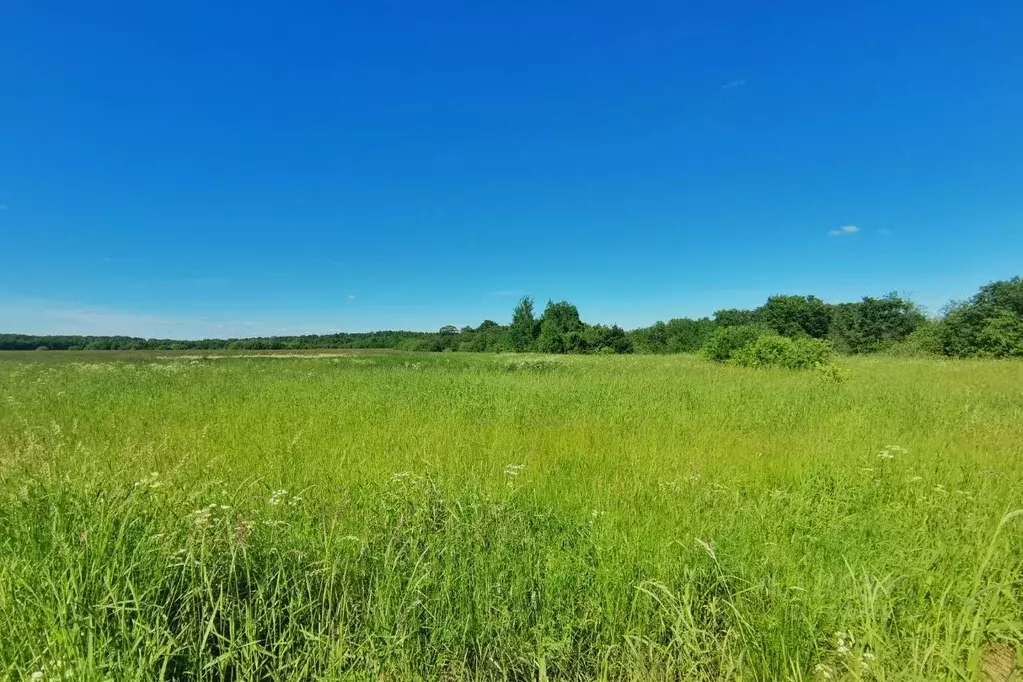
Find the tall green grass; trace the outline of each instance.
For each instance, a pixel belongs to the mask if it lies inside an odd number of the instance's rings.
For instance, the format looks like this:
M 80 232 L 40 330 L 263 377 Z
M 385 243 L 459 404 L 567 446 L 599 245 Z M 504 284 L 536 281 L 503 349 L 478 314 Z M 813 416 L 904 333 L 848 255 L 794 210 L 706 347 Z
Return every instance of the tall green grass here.
M 689 357 L 353 356 L 329 358 L 107 359 L 53 353 L 0 360 L 0 677 L 83 680 L 574 680 L 977 679 L 990 646 L 1009 645 L 1018 658 L 1023 635 L 1023 363 L 850 359 L 850 380 L 837 384 L 818 374 L 723 367 Z

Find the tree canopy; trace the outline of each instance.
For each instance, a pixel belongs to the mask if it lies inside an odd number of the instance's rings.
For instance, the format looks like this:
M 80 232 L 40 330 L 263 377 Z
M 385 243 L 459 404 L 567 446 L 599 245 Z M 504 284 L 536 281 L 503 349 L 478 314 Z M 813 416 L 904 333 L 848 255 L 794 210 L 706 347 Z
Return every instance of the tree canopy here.
M 435 332 L 401 331 L 197 340 L 152 339 L 124 336 L 95 336 L 0 334 L 0 350 L 204 350 L 393 349 L 428 352 L 452 351 L 475 352 L 604 353 L 691 353 L 703 348 L 716 333 L 731 328 L 757 328 L 787 338 L 829 340 L 838 352 L 856 354 L 904 350 L 941 353 L 952 357 L 1023 357 L 1023 279 L 1016 277 L 986 284 L 969 300 L 951 303 L 940 318 L 928 319 L 913 301 L 894 293 L 879 297 L 863 297 L 860 301 L 832 304 L 812 295 L 774 295 L 757 308 L 717 310 L 711 318 L 676 318 L 628 331 L 616 325 L 584 323 L 576 306 L 568 301 L 548 301 L 541 315 L 536 317 L 534 300 L 527 296 L 517 302 L 507 326 L 488 319 L 476 326 L 447 324 Z M 748 330 L 721 334 L 712 343 L 721 345 L 722 353 Z

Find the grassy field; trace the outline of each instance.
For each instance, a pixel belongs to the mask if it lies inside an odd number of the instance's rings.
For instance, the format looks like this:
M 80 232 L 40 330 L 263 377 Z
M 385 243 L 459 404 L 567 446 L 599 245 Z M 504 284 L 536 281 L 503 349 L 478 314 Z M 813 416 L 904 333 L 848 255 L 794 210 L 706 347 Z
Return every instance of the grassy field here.
M 845 359 L 851 379 L 837 384 L 815 373 L 734 369 L 687 357 L 558 357 L 368 354 L 298 358 L 52 353 L 0 354 L 0 679 L 135 680 L 823 680 L 1007 679 L 1023 637 L 1023 362 Z

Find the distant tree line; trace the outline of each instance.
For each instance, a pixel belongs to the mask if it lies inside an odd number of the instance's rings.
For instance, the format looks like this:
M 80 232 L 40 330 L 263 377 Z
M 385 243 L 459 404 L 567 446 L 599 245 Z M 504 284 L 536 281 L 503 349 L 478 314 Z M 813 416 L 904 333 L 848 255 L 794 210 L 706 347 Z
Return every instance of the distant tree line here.
M 700 319 L 678 318 L 627 332 L 619 326 L 583 323 L 575 304 L 550 301 L 538 317 L 533 299 L 526 297 L 519 301 L 507 326 L 487 319 L 477 327 L 448 325 L 435 332 L 389 331 L 188 341 L 117 336 L 71 336 L 0 334 L 0 350 L 288 350 L 311 349 L 394 349 L 408 351 L 583 353 L 683 353 L 699 351 L 718 330 L 731 327 L 755 327 L 791 339 L 816 339 L 829 342 L 836 351 L 852 355 L 882 352 L 940 354 L 955 357 L 1023 357 L 1023 280 L 1017 277 L 984 285 L 975 296 L 965 301 L 950 303 L 939 317 L 928 318 L 914 302 L 894 293 L 881 297 L 865 297 L 858 302 L 830 304 L 814 296 L 782 295 L 769 297 L 763 305 L 753 309 L 724 309 Z

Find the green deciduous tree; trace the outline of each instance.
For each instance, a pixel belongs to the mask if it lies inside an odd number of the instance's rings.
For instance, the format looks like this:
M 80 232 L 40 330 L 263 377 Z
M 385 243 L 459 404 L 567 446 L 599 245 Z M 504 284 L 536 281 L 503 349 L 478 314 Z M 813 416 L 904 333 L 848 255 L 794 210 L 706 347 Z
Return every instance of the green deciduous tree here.
M 756 322 L 771 328 L 781 335 L 791 337 L 808 336 L 812 338 L 827 338 L 832 316 L 830 309 L 822 300 L 814 296 L 777 295 L 769 297 L 766 303 L 754 311 Z
M 942 347 L 945 354 L 962 357 L 982 356 L 999 357 L 1013 357 L 1023 355 L 1023 344 L 1019 340 L 1020 328 L 1023 324 L 1023 281 L 1019 276 L 1006 280 L 993 282 L 984 286 L 968 301 L 951 304 L 947 310 L 942 329 Z
M 531 297 L 526 296 L 519 301 L 514 310 L 511 324 L 508 330 L 508 339 L 512 348 L 517 352 L 525 352 L 533 349 L 540 331 L 540 326 L 534 315 L 534 303 Z
M 927 320 L 916 304 L 893 293 L 880 298 L 864 297 L 861 302 L 840 304 L 832 307 L 833 317 L 829 336 L 839 351 L 855 354 L 875 352 L 887 348 L 909 336 L 917 328 Z

